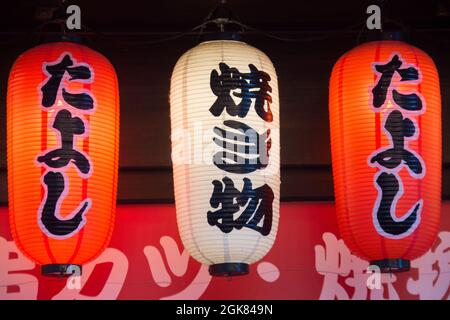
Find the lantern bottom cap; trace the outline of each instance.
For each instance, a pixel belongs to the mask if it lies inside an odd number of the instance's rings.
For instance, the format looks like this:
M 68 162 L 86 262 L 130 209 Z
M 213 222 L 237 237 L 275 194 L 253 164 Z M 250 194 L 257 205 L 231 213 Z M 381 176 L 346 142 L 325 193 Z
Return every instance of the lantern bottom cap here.
M 245 263 L 222 263 L 218 264 L 214 264 L 209 266 L 209 272 L 211 276 L 228 277 L 245 275 L 249 273 L 249 265 Z
M 41 270 L 41 272 L 43 276 L 57 277 L 68 277 L 75 274 L 77 275 L 81 275 L 82 268 L 81 265 L 71 264 L 48 264 L 46 265 L 42 265 Z
M 371 265 L 374 265 L 379 267 L 380 268 L 380 272 L 385 273 L 392 273 L 405 272 L 410 270 L 410 261 L 405 259 L 399 259 L 389 259 L 375 260 L 370 262 Z

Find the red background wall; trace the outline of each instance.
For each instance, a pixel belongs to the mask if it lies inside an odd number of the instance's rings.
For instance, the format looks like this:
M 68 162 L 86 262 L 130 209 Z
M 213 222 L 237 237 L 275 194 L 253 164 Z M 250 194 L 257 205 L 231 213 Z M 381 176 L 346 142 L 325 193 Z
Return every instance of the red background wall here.
M 109 248 L 95 261 L 84 267 L 82 278 L 74 279 L 43 278 L 39 274 L 39 268 L 22 256 L 13 245 L 8 227 L 7 207 L 0 207 L 0 299 L 304 299 L 450 299 L 450 202 L 443 202 L 441 231 L 433 249 L 424 256 L 412 262 L 412 269 L 408 273 L 381 276 L 382 285 L 379 289 L 369 290 L 366 284 L 368 276 L 366 270 L 368 263 L 352 256 L 338 235 L 333 202 L 295 202 L 282 204 L 279 231 L 274 247 L 262 261 L 251 267 L 250 275 L 228 279 L 210 277 L 206 267 L 196 262 L 184 251 L 178 235 L 174 205 L 119 205 L 116 226 Z M 80 289 L 75 288 L 79 279 Z

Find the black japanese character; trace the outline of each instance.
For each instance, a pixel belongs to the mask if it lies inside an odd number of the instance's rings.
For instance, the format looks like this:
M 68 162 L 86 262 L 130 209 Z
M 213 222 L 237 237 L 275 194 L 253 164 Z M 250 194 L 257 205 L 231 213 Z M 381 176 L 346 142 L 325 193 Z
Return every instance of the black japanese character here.
M 80 228 L 85 221 L 84 216 L 88 209 L 90 204 L 90 200 L 85 200 L 78 208 L 76 211 L 71 214 L 69 219 L 62 219 L 57 217 L 61 215 L 58 211 L 60 207 L 59 202 L 62 201 L 61 197 L 65 189 L 65 179 L 62 173 L 50 171 L 45 174 L 43 182 L 45 184 L 47 191 L 44 200 L 44 204 L 40 210 L 41 223 L 50 234 L 57 236 L 66 236 L 74 232 Z
M 247 178 L 243 179 L 244 185 L 241 193 L 235 188 L 232 180 L 225 176 L 222 181 L 216 180 L 213 181 L 214 189 L 210 201 L 210 205 L 214 208 L 220 208 L 218 211 L 207 211 L 207 218 L 209 225 L 218 227 L 223 233 L 230 233 L 235 228 L 239 230 L 244 227 L 249 228 L 258 232 L 265 236 L 269 235 L 272 227 L 272 205 L 274 198 L 274 194 L 271 188 L 266 184 L 253 190 L 251 180 Z M 239 212 L 243 207 L 243 211 L 238 218 L 234 219 L 234 215 Z M 263 220 L 262 227 L 258 224 Z
M 55 168 L 61 168 L 67 166 L 70 162 L 74 164 L 82 174 L 87 175 L 90 170 L 90 164 L 87 158 L 80 152 L 74 149 L 74 135 L 82 135 L 85 131 L 83 120 L 77 117 L 72 117 L 71 113 L 67 110 L 64 109 L 59 111 L 52 126 L 60 132 L 61 140 L 61 148 L 56 149 L 48 152 L 44 155 L 37 158 L 38 163 L 45 163 L 48 167 Z
M 379 225 L 385 233 L 396 236 L 406 233 L 416 224 L 421 209 L 422 201 L 418 201 L 402 218 L 393 218 L 397 216 L 395 212 L 395 206 L 392 205 L 398 202 L 394 200 L 399 196 L 399 184 L 396 175 L 383 172 L 377 178 L 376 182 L 381 192 L 381 200 L 376 210 L 376 217 Z
M 422 102 L 420 98 L 417 94 L 413 93 L 414 94 L 401 94 L 396 91 L 398 90 L 393 90 L 393 98 L 394 102 L 402 108 L 408 111 L 417 111 L 422 110 Z
M 217 136 L 212 139 L 216 144 L 225 150 L 217 152 L 213 157 L 213 161 L 216 166 L 222 170 L 232 173 L 236 173 L 240 174 L 253 172 L 258 169 L 265 168 L 268 164 L 269 151 L 271 147 L 270 128 L 261 135 L 257 132 L 247 125 L 241 122 L 230 120 L 225 120 L 224 125 L 236 131 L 227 130 L 217 127 L 213 129 Z
M 70 76 L 70 81 L 75 80 L 85 80 L 91 78 L 91 70 L 86 66 L 73 66 L 73 62 L 70 55 L 66 54 L 58 63 L 51 65 L 47 65 L 45 68 L 50 75 L 48 81 L 41 87 L 42 95 L 42 105 L 45 107 L 52 107 L 55 103 L 61 83 L 63 77 L 66 71 Z M 64 87 L 62 90 L 62 97 L 67 103 L 76 108 L 82 110 L 89 110 L 93 108 L 93 99 L 88 93 L 81 93 L 75 94 L 67 92 Z
M 245 117 L 250 109 L 252 103 L 252 99 L 255 99 L 255 112 L 263 119 L 269 122 L 273 121 L 273 116 L 269 106 L 272 102 L 272 98 L 269 93 L 273 91 L 269 83 L 271 79 L 267 73 L 259 70 L 252 64 L 249 65 L 250 73 L 242 73 L 236 68 L 232 68 L 224 63 L 220 63 L 219 66 L 221 72 L 220 76 L 217 71 L 213 70 L 210 77 L 210 85 L 211 89 L 217 98 L 210 110 L 213 115 L 217 117 L 221 115 L 224 109 L 231 116 Z M 238 104 L 235 103 L 231 95 L 231 91 L 239 89 L 241 92 L 233 92 L 234 97 L 241 98 L 241 102 Z
M 410 151 L 405 149 L 405 137 L 412 137 L 415 133 L 415 127 L 413 122 L 407 118 L 404 119 L 402 113 L 397 110 L 393 110 L 388 116 L 388 118 L 385 124 L 385 128 L 389 133 L 393 147 L 384 151 L 380 152 L 372 157 L 370 160 L 371 164 L 376 162 L 388 169 L 392 169 L 396 168 L 403 163 L 407 165 L 408 167 L 414 174 L 419 175 L 422 173 L 423 169 L 421 161 Z
M 373 97 L 373 105 L 375 108 L 379 108 L 384 105 L 387 95 L 394 73 L 397 72 L 401 77 L 401 81 L 407 81 L 418 80 L 419 78 L 418 70 L 413 67 L 402 69 L 400 68 L 403 62 L 400 59 L 398 55 L 394 55 L 392 59 L 387 64 L 375 66 L 376 71 L 382 74 L 376 86 L 372 89 Z M 422 109 L 422 102 L 420 98 L 417 94 L 402 94 L 394 89 L 393 92 L 393 101 L 402 108 L 409 111 L 418 111 Z

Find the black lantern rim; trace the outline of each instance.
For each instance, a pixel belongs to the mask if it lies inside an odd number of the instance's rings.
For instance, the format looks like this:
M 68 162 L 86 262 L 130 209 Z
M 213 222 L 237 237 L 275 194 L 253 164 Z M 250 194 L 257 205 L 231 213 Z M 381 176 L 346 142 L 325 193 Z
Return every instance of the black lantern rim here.
M 222 263 L 220 264 L 214 264 L 209 266 L 209 272 L 211 276 L 224 277 L 229 277 L 247 275 L 249 272 L 249 265 L 245 263 Z
M 400 258 L 396 259 L 389 259 L 375 260 L 370 262 L 371 265 L 374 265 L 380 268 L 381 273 L 393 273 L 406 272 L 410 270 L 410 261 L 405 259 L 401 259 Z
M 46 264 L 48 265 L 43 265 L 41 268 L 41 273 L 43 276 L 56 277 L 68 277 L 75 274 L 77 269 L 80 273 L 76 275 L 81 275 L 82 271 L 82 267 L 81 265 L 71 264 Z

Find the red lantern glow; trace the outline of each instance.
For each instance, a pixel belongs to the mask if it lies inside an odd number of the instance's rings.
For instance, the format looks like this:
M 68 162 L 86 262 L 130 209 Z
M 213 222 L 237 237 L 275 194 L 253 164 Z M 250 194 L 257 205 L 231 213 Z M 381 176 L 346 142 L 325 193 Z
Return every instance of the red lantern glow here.
M 9 77 L 7 101 L 7 136 L 10 227 L 16 244 L 23 253 L 38 264 L 43 265 L 43 273 L 60 275 L 73 272 L 70 265 L 82 265 L 97 257 L 108 244 L 113 229 L 116 203 L 119 130 L 119 101 L 117 77 L 113 67 L 104 56 L 84 46 L 75 43 L 61 42 L 41 45 L 27 51 L 16 60 Z
M 344 54 L 334 66 L 330 82 L 330 93 L 329 100 L 333 170 L 338 222 L 342 236 L 347 245 L 355 254 L 380 266 L 383 271 L 407 270 L 410 260 L 420 256 L 430 248 L 436 236 L 439 226 L 441 203 L 441 104 L 438 74 L 432 59 L 421 50 L 400 41 L 377 41 L 364 44 Z

